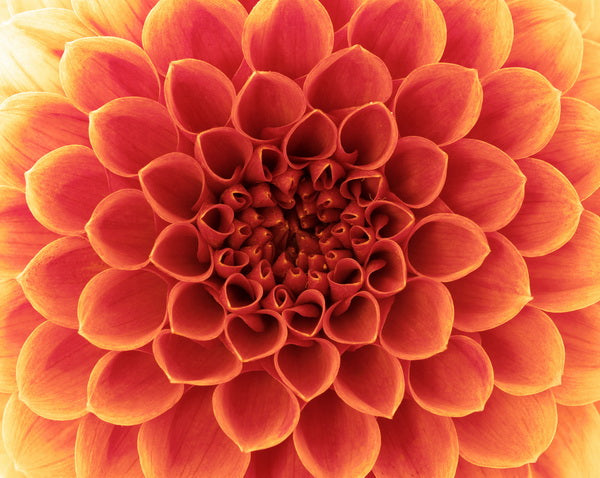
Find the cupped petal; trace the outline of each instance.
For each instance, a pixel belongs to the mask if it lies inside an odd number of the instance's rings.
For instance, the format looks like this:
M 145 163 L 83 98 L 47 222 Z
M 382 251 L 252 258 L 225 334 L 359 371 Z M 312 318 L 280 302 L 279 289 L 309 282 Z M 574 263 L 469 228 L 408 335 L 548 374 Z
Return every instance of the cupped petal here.
M 354 295 L 361 289 L 364 282 L 364 270 L 360 263 L 354 259 L 349 257 L 344 257 L 337 261 L 332 269 L 327 275 L 331 298 L 334 301 L 340 301 Z
M 89 146 L 87 116 L 75 108 L 73 104 L 63 96 L 51 93 L 31 92 L 12 96 L 0 104 L 0 163 L 0 182 L 23 190 L 25 186 L 24 173 L 32 167 L 38 159 L 47 153 L 62 146 L 76 144 Z
M 317 290 L 313 290 L 309 289 L 301 292 L 293 303 L 283 309 L 282 314 L 283 318 L 291 331 L 298 335 L 308 337 L 313 337 L 321 330 L 323 317 L 326 307 L 326 301 L 323 293 Z
M 344 176 L 345 178 L 340 186 L 340 192 L 342 196 L 348 199 L 353 200 L 361 207 L 366 207 L 374 201 L 381 198 L 386 193 L 387 186 L 384 175 L 379 171 L 367 170 L 360 170 L 354 169 Z
M 378 240 L 388 239 L 394 241 L 399 241 L 409 230 L 414 224 L 414 216 L 410 210 L 405 205 L 400 202 L 385 200 L 378 200 L 370 204 L 366 209 L 364 213 L 366 223 L 372 227 L 375 234 L 375 238 Z
M 290 437 L 277 446 L 262 450 L 254 451 L 247 471 L 243 478 L 279 478 L 283 476 L 287 476 L 295 478 L 311 478 L 313 477 L 302 464 L 296 452 L 292 438 Z
M 425 137 L 438 144 L 446 144 L 454 142 L 463 137 L 470 131 L 477 121 L 482 108 L 483 90 L 476 70 L 449 63 L 437 63 L 420 67 L 408 74 L 398 89 L 394 101 L 394 111 L 400 136 L 414 135 Z
M 246 166 L 244 173 L 244 179 L 251 183 L 271 182 L 277 176 L 279 176 L 287 170 L 287 163 L 282 153 L 277 147 L 268 144 L 264 144 L 255 148 Z M 314 113 L 311 117 L 309 124 L 314 123 L 319 128 L 318 134 L 319 141 L 311 142 L 311 153 L 316 145 L 323 146 L 325 151 L 327 148 L 326 144 L 329 140 L 328 136 L 333 133 L 328 131 L 331 126 L 325 118 L 319 113 Z M 304 128 L 300 128 L 300 137 L 305 138 L 304 132 Z M 300 153 L 300 148 L 295 151 Z
M 88 37 L 67 43 L 59 65 L 59 70 L 61 85 L 67 97 L 84 112 L 89 112 L 116 98 L 132 96 L 145 97 L 158 100 L 160 86 L 158 76 L 148 56 L 138 45 L 122 38 L 110 37 Z
M 33 258 L 18 279 L 28 300 L 37 311 L 48 320 L 60 326 L 77 329 L 78 325 L 77 314 L 77 305 L 80 294 L 87 282 L 95 275 L 108 267 L 96 254 L 86 239 L 79 237 L 65 237 L 50 243 Z
M 166 319 L 167 283 L 157 274 L 149 270 L 127 271 L 109 269 L 99 273 L 88 282 L 81 293 L 78 305 L 79 333 L 95 346 L 111 350 L 133 350 L 150 342 L 158 333 L 163 326 Z
M 499 233 L 489 233 L 487 237 L 491 251 L 482 264 L 477 270 L 461 279 L 448 283 L 447 286 L 452 296 L 455 309 L 454 326 L 460 330 L 470 332 L 479 331 L 495 327 L 509 320 L 517 314 L 531 299 L 530 283 L 526 264 L 514 245 Z
M 581 33 L 574 20 L 574 14 L 557 2 L 547 2 L 543 0 L 508 0 L 507 4 L 512 15 L 514 27 L 514 39 L 511 51 L 506 63 L 506 67 L 526 67 L 539 71 L 559 90 L 566 91 L 573 85 L 580 71 L 582 61 L 583 41 Z
M 458 466 L 456 472 L 456 477 L 460 478 L 532 478 L 530 464 L 526 464 L 520 467 L 512 468 L 493 468 L 477 466 L 461 458 L 459 458 Z
M 468 136 L 476 139 L 480 139 L 498 147 L 515 159 L 523 158 L 535 154 L 548 144 L 557 127 L 560 116 L 560 91 L 554 88 L 548 80 L 538 72 L 524 68 L 504 68 L 490 74 L 482 80 L 483 92 L 483 105 L 479 119 Z
M 340 343 L 351 344 L 368 344 L 375 341 L 379 330 L 381 321 L 379 304 L 373 295 L 368 292 L 362 290 L 352 296 L 335 303 L 328 308 L 324 316 L 323 323 L 323 330 L 328 337 Z
M 201 209 L 198 217 L 197 224 L 198 230 L 200 234 L 209 245 L 214 248 L 221 247 L 228 237 L 232 235 L 235 231 L 234 220 L 235 214 L 232 208 L 225 204 L 220 203 L 213 205 L 207 205 Z
M 176 404 L 182 396 L 184 387 L 182 384 L 171 384 L 155 361 L 152 355 L 138 350 L 122 352 L 108 352 L 97 363 L 90 376 L 87 392 L 88 396 L 88 410 L 95 414 L 100 419 L 115 425 L 131 426 L 146 422 L 164 413 Z
M 151 207 L 146 200 L 143 193 L 136 189 L 120 189 L 106 197 L 97 205 L 85 227 L 86 232 L 91 245 L 99 256 L 108 264 L 119 269 L 138 269 L 148 264 L 150 252 L 157 236 L 155 216 Z
M 138 441 L 138 449 L 141 465 L 145 475 L 160 478 L 170 478 L 174 476 L 181 478 L 195 478 L 199 476 L 208 476 L 216 478 L 242 478 L 250 461 L 250 454 L 242 452 L 225 434 L 220 428 L 214 416 L 211 400 L 213 389 L 209 387 L 193 387 L 183 395 L 182 399 L 170 410 L 158 417 L 141 425 Z
M 389 239 L 382 239 L 374 242 L 369 252 L 364 264 L 366 289 L 379 299 L 397 294 L 406 286 L 407 274 L 406 265 L 403 252 L 400 246 L 395 242 Z
M 420 0 L 416 2 L 408 0 L 365 1 L 352 16 L 348 25 L 348 39 L 350 44 L 359 44 L 381 58 L 387 65 L 394 79 L 405 77 L 412 70 L 423 65 L 437 62 L 441 58 L 446 42 L 446 27 L 442 12 L 433 0 Z
M 581 70 L 577 79 L 572 88 L 565 92 L 566 96 L 578 98 L 600 109 L 600 45 L 598 42 L 600 38 L 595 41 L 584 38 L 583 47 L 583 57 Z M 600 10 L 597 6 L 595 10 Z
M 527 265 L 531 282 L 531 289 L 533 297 L 531 304 L 546 311 L 555 312 L 565 312 L 586 307 L 600 300 L 600 233 L 600 217 L 585 210 L 581 216 L 578 228 L 570 241 L 554 252 L 545 256 L 525 258 Z
M 410 399 L 404 399 L 392 420 L 378 419 L 379 427 L 381 431 L 381 450 L 373 469 L 376 478 L 396 478 L 401 472 L 403 476 L 433 476 L 441 478 L 454 478 L 459 456 L 459 446 L 455 429 L 451 419 L 429 413 L 423 409 Z
M 136 445 L 139 430 L 137 426 L 127 427 L 110 424 L 99 419 L 92 414 L 88 414 L 79 423 L 75 445 L 75 465 L 78 477 L 85 478 L 120 477 L 143 478 L 143 474 L 141 469 Z
M 281 145 L 282 150 L 289 165 L 295 169 L 300 169 L 309 164 L 309 161 L 328 158 L 334 153 L 337 145 L 338 130 L 335 124 L 326 114 L 319 110 L 313 110 L 300 119 L 288 132 L 284 138 Z M 266 180 L 270 171 L 267 167 L 267 174 L 263 173 Z
M 486 467 L 501 468 L 518 467 L 536 460 L 549 446 L 554 436 L 557 425 L 557 414 L 556 405 L 551 391 L 545 391 L 538 394 L 525 396 L 513 396 L 495 388 L 487 403 L 484 410 L 464 417 L 453 419 L 458 436 L 461 456 L 473 464 Z
M 178 145 L 178 135 L 177 130 L 166 108 L 159 103 L 148 98 L 132 97 L 126 97 L 112 100 L 90 114 L 89 138 L 93 148 L 101 163 L 110 171 L 121 176 L 131 177 L 152 160 L 162 155 L 176 150 Z
M 411 360 L 422 359 L 432 356 L 445 350 L 452 330 L 454 310 L 451 295 L 442 283 L 423 277 L 409 279 L 405 288 L 392 299 L 391 306 L 380 333 L 380 339 L 382 347 L 396 357 Z
M 225 281 L 221 288 L 220 295 L 221 303 L 225 306 L 228 311 L 235 312 L 243 312 L 254 311 L 259 308 L 259 303 L 263 296 L 264 291 L 259 282 L 247 278 L 243 273 L 236 273 L 229 276 Z
M 439 213 L 430 215 L 418 222 L 410 235 L 407 245 L 407 264 L 415 273 L 443 282 L 459 279 L 479 268 L 490 252 L 490 247 L 483 231 L 472 221 L 459 215 L 447 213 Z

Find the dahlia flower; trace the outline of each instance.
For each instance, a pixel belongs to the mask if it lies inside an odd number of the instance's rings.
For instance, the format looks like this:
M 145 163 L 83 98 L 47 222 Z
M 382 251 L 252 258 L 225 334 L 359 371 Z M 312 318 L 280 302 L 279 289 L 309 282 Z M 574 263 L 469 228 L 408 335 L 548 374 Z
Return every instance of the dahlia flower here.
M 600 3 L 594 0 L 8 0 L 0 3 L 0 274 L 0 402 L 3 409 L 0 472 L 5 477 L 58 478 L 290 478 L 503 477 L 592 478 L 600 476 L 600 32 Z

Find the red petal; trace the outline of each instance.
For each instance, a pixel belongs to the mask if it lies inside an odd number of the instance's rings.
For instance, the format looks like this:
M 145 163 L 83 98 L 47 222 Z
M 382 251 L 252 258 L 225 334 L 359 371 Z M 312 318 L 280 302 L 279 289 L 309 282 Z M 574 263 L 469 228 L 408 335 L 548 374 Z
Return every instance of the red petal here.
M 583 46 L 583 58 L 581 70 L 575 84 L 564 94 L 569 96 L 578 98 L 587 102 L 600 109 L 600 45 L 597 41 L 592 41 L 588 39 L 584 39 Z
M 323 322 L 323 329 L 327 336 L 333 340 L 340 343 L 355 344 L 367 344 L 375 341 L 380 325 L 380 309 L 378 301 L 369 292 L 361 291 L 352 296 L 331 305 L 325 314 Z
M 387 239 L 383 239 L 374 243 L 370 250 L 364 264 L 365 274 L 365 283 L 366 289 L 379 299 L 397 294 L 406 286 L 407 275 L 405 259 L 401 247 L 394 241 Z
M 492 73 L 482 80 L 484 98 L 481 114 L 478 121 L 468 136 L 488 142 L 500 148 L 515 159 L 523 158 L 535 154 L 548 144 L 558 125 L 560 114 L 560 91 L 553 88 L 549 81 L 538 72 L 522 68 L 505 68 Z
M 527 464 L 517 468 L 496 468 L 480 467 L 460 458 L 456 472 L 456 476 L 462 478 L 531 478 L 532 476 L 530 466 L 531 465 Z
M 290 166 L 296 169 L 302 168 L 309 164 L 309 161 L 313 160 L 329 158 L 335 151 L 337 144 L 337 128 L 333 121 L 325 114 L 319 110 L 313 110 L 306 115 L 301 119 L 291 128 L 283 139 L 281 147 Z
M 333 269 L 327 275 L 332 301 L 340 301 L 356 294 L 362 287 L 364 280 L 364 271 L 362 267 L 356 260 L 349 257 L 345 257 L 338 261 Z
M 235 213 L 231 207 L 225 204 L 217 204 L 213 205 L 207 205 L 201 209 L 197 222 L 198 230 L 200 234 L 209 245 L 214 248 L 221 247 L 227 238 L 233 234 L 235 230 L 233 222 Z
M 534 461 L 548 448 L 556 430 L 557 422 L 556 405 L 551 392 L 547 391 L 534 395 L 519 397 L 507 394 L 495 388 L 483 411 L 474 413 L 469 416 L 453 419 L 459 439 L 461 456 L 472 463 L 481 466 L 499 468 L 518 467 Z
M 260 310 L 255 312 L 247 312 L 240 314 L 231 314 L 226 318 L 225 335 L 225 342 L 236 356 L 244 363 L 273 355 L 284 346 L 287 336 L 287 329 L 281 317 L 277 312 L 270 310 Z
M 261 285 L 255 280 L 250 280 L 244 275 L 240 273 L 236 273 L 227 278 L 221 289 L 221 302 L 229 311 L 236 312 L 251 312 L 259 309 L 259 302 L 263 295 L 263 290 Z
M 340 192 L 342 196 L 348 199 L 353 200 L 361 207 L 365 207 L 372 203 L 373 201 L 382 197 L 385 189 L 384 177 L 381 172 L 377 171 L 361 170 L 352 169 L 345 177 L 345 179 L 340 186 Z
M 287 307 L 282 308 L 282 315 L 290 330 L 301 336 L 311 337 L 317 334 L 320 330 L 322 326 L 323 315 L 326 309 L 326 302 L 322 292 L 310 289 L 301 292 L 297 297 L 295 302 Z M 264 307 L 271 307 L 271 304 L 267 304 L 263 302 Z
M 376 240 L 390 239 L 388 240 L 398 241 L 403 237 L 414 224 L 414 217 L 411 211 L 401 203 L 384 200 L 379 200 L 372 203 L 365 209 L 365 221 L 373 228 Z
M 290 437 L 280 444 L 274 447 L 253 452 L 249 467 L 243 478 L 279 478 L 283 476 L 297 478 L 311 478 L 313 477 L 302 464 L 296 452 L 292 438 Z

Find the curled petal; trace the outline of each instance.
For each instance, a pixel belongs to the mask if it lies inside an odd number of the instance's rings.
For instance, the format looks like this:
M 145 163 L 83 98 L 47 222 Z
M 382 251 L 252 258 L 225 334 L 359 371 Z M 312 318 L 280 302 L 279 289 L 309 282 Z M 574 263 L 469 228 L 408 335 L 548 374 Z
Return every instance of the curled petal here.
M 378 478 L 395 478 L 400 473 L 410 476 L 433 476 L 441 478 L 454 478 L 458 459 L 458 442 L 454 426 L 450 418 L 434 415 L 422 409 L 413 400 L 405 399 L 392 419 L 378 419 L 379 427 L 381 431 L 381 450 L 373 470 Z
M 400 203 L 386 200 L 379 200 L 372 203 L 365 209 L 365 220 L 373 229 L 377 240 L 388 239 L 394 241 L 398 241 L 414 224 L 414 216 L 410 210 Z
M 111 350 L 131 350 L 142 346 L 151 341 L 163 326 L 166 317 L 167 283 L 155 273 L 148 270 L 132 271 L 123 271 L 115 269 L 108 269 L 93 277 L 87 284 L 81 293 L 78 306 L 79 333 L 89 341 L 99 347 Z
M 236 313 L 227 315 L 225 329 L 225 342 L 236 356 L 243 362 L 247 362 L 272 355 L 278 351 L 285 343 L 287 336 L 287 329 L 281 317 L 277 312 L 270 310 L 261 310 L 254 312 L 248 312 L 241 314 Z
M 234 75 L 242 60 L 241 41 L 242 30 L 247 14 L 244 8 L 235 0 L 218 1 L 214 0 L 160 0 L 148 15 L 143 25 L 142 40 L 144 48 L 161 74 L 166 74 L 170 62 L 186 58 L 203 60 L 217 67 L 229 77 Z
M 392 304 L 380 334 L 380 338 L 383 348 L 396 357 L 412 360 L 427 358 L 445 350 L 451 333 L 454 313 L 452 299 L 448 291 L 444 285 L 434 280 L 422 277 L 408 279 L 405 288 L 392 299 Z
M 337 301 L 350 297 L 357 293 L 362 287 L 364 280 L 364 269 L 356 260 L 349 257 L 345 257 L 338 261 L 332 271 L 329 272 L 327 276 L 332 300 Z
M 281 146 L 287 160 L 290 165 L 295 168 L 302 168 L 307 165 L 309 161 L 313 160 L 329 158 L 335 152 L 337 141 L 337 127 L 329 117 L 319 110 L 313 110 L 306 115 L 295 124 L 289 131 L 284 138 Z
M 565 312 L 586 307 L 600 300 L 600 269 L 598 265 L 600 261 L 600 218 L 591 212 L 584 211 L 581 217 L 578 228 L 570 241 L 554 252 L 545 256 L 539 257 L 525 258 L 529 271 L 533 300 L 530 304 L 547 311 L 554 312 Z
M 460 445 L 460 452 L 462 457 L 475 465 L 496 468 L 518 467 L 536 460 L 549 446 L 555 433 L 557 424 L 557 414 L 555 401 L 550 391 L 521 397 L 510 395 L 495 388 L 487 403 L 484 410 L 464 417 L 454 419 Z
M 578 98 L 589 103 L 597 108 L 600 108 L 600 45 L 597 41 L 592 41 L 588 39 L 584 39 L 583 46 L 583 58 L 581 70 L 577 79 L 572 88 L 565 92 L 565 95 Z
M 90 122 L 89 135 L 91 144 L 101 163 L 112 172 L 121 176 L 132 177 L 153 159 L 177 149 L 178 141 L 178 135 L 177 130 L 170 117 L 166 108 L 157 102 L 147 98 L 127 97 L 112 100 L 90 114 Z
M 159 81 L 158 76 L 150 60 L 144 51 L 134 43 L 120 38 L 106 37 L 91 37 L 76 40 L 65 45 L 65 50 L 60 62 L 59 69 L 61 84 L 67 97 L 71 99 L 81 110 L 87 112 L 97 109 L 109 101 L 119 97 L 136 96 L 157 100 L 159 95 Z
M 90 246 L 88 241 L 80 237 L 64 237 L 49 244 L 38 253 L 31 261 L 18 279 L 26 296 L 31 304 L 39 313 L 52 322 L 63 327 L 78 328 L 77 311 L 77 305 L 80 294 L 86 284 L 94 275 L 107 268 L 106 264 L 101 260 Z
M 365 207 L 372 203 L 375 200 L 381 198 L 384 193 L 385 185 L 385 179 L 381 172 L 369 170 L 361 170 L 353 169 L 346 175 L 344 180 L 340 186 L 340 192 L 342 196 L 348 199 L 353 200 L 360 206 Z
M 574 14 L 557 2 L 549 3 L 543 0 L 507 0 L 513 18 L 514 30 L 514 39 L 511 51 L 505 66 L 527 67 L 539 71 L 557 88 L 563 91 L 568 90 L 574 83 L 580 71 L 582 59 L 583 43 L 581 33 L 574 20 Z
M 548 144 L 558 125 L 560 114 L 560 91 L 554 88 L 549 81 L 538 72 L 523 68 L 504 68 L 490 74 L 482 80 L 483 92 L 483 105 L 480 117 L 468 136 L 488 142 L 498 147 L 515 159 L 523 158 L 535 154 Z
M 530 464 L 526 464 L 520 467 L 514 468 L 493 468 L 477 466 L 461 458 L 459 458 L 458 466 L 456 472 L 456 476 L 462 478 L 532 478 Z
M 388 297 L 396 294 L 406 286 L 407 273 L 405 260 L 401 247 L 394 241 L 388 239 L 384 239 L 374 242 L 366 259 L 364 267 L 365 271 L 365 284 L 367 289 L 376 297 L 380 299 L 384 297 Z
M 222 246 L 226 239 L 233 234 L 235 230 L 233 222 L 235 213 L 231 207 L 225 204 L 218 204 L 214 205 L 208 205 L 201 210 L 197 222 L 198 230 L 201 235 L 211 247 L 216 248 Z
M 183 385 L 170 383 L 155 361 L 152 355 L 141 351 L 134 350 L 123 352 L 109 352 L 100 359 L 92 371 L 88 385 L 88 409 L 99 418 L 109 423 L 128 426 L 140 424 L 159 416 L 178 402 L 183 393 Z
M 483 97 L 482 87 L 476 70 L 449 63 L 440 63 L 421 67 L 411 72 L 401 84 L 394 99 L 394 111 L 400 136 L 416 135 L 425 137 L 438 144 L 446 144 L 451 143 L 465 136 L 476 123 L 482 107 Z
M 323 328 L 328 337 L 340 343 L 355 344 L 367 344 L 375 341 L 379 329 L 380 321 L 380 309 L 378 301 L 369 292 L 361 291 L 352 296 L 335 303 L 328 308 L 323 319 Z
M 255 148 L 248 162 L 244 172 L 244 178 L 251 183 L 270 182 L 277 176 L 286 171 L 287 165 L 284 156 L 280 150 L 272 145 L 264 144 Z M 317 118 L 316 122 L 319 128 L 319 141 L 310 146 L 321 145 L 325 145 L 328 141 L 328 131 L 329 127 L 324 123 L 328 123 L 320 113 L 313 113 Z M 324 130 L 320 129 L 321 126 L 325 126 Z M 306 137 L 303 133 L 301 137 Z M 304 132 L 302 127 L 301 132 Z
M 221 301 L 226 308 L 232 312 L 245 312 L 257 310 L 259 307 L 259 302 L 263 295 L 263 288 L 256 280 L 250 280 L 244 275 L 240 273 L 236 273 L 227 278 L 221 289 Z
M 323 315 L 326 309 L 326 303 L 325 298 L 320 291 L 309 289 L 301 292 L 292 306 L 286 308 L 282 311 L 282 315 L 290 330 L 302 336 L 312 337 L 318 333 L 322 326 Z
M 386 63 L 394 79 L 403 77 L 419 66 L 436 62 L 441 58 L 446 42 L 446 28 L 441 9 L 431 0 L 420 0 L 416 2 L 408 0 L 365 1 L 352 16 L 348 26 L 348 39 L 350 44 L 359 44 L 379 57 Z
M 295 478 L 311 478 L 313 477 L 302 464 L 296 452 L 292 438 L 290 437 L 277 446 L 266 449 L 253 452 L 249 467 L 244 478 L 278 478 L 282 476 L 292 476 Z
M 182 282 L 175 285 L 170 291 L 168 301 L 168 312 L 170 320 L 170 327 L 173 333 L 192 339 L 201 341 L 214 339 L 220 335 L 224 327 L 226 311 L 217 299 L 217 293 L 206 285 L 199 283 L 192 283 Z M 197 319 L 202 316 L 202 320 Z
M 291 307 L 294 303 L 294 297 L 286 286 L 282 284 L 277 284 L 261 302 L 262 307 L 273 310 L 280 313 Z
M 231 248 L 224 248 L 215 252 L 215 271 L 221 278 L 225 279 L 231 275 L 240 272 L 249 265 L 250 261 L 249 255 L 242 251 Z M 227 243 L 233 245 L 237 248 L 251 235 L 251 228 L 246 224 L 241 222 L 237 223 L 234 219 L 235 230 Z

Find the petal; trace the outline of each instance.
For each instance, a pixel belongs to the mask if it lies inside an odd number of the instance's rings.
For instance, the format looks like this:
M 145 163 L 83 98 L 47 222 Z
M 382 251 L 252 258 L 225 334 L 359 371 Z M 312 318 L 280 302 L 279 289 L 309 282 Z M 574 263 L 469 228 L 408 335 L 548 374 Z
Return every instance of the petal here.
M 444 148 L 448 155 L 448 170 L 446 182 L 439 197 L 456 213 L 463 215 L 473 220 L 485 231 L 494 231 L 506 225 L 517 213 L 523 201 L 526 179 L 512 159 L 499 149 L 485 142 L 471 139 L 465 139 Z
M 149 255 L 157 235 L 155 219 L 152 209 L 146 200 L 142 192 L 136 189 L 121 189 L 111 194 L 101 201 L 94 210 L 85 228 L 89 241 L 96 252 L 107 264 L 120 269 L 137 269 L 146 265 L 149 261 Z
M 403 476 L 447 478 L 454 478 L 458 459 L 458 440 L 451 418 L 434 415 L 424 410 L 413 401 L 405 398 L 392 420 L 378 419 L 381 432 L 381 451 L 373 470 L 377 478 L 396 478 L 400 472 Z
M 384 62 L 378 57 L 359 45 L 354 46 L 338 51 L 319 62 L 306 77 L 303 88 L 309 104 L 314 107 L 328 112 L 330 111 L 363 105 L 370 102 L 386 102 L 392 94 L 392 78 Z
M 78 144 L 89 146 L 88 133 L 88 120 L 86 116 L 75 108 L 69 100 L 59 95 L 48 93 L 22 93 L 11 97 L 3 102 L 0 106 L 0 165 L 0 182 L 21 189 L 25 188 L 25 180 L 24 173 L 32 167 L 38 159 L 47 153 L 57 148 L 65 145 Z
M 422 359 L 432 356 L 445 350 L 451 333 L 453 321 L 453 305 L 451 296 L 444 285 L 436 281 L 423 277 L 417 277 L 408 280 L 405 288 L 392 299 L 391 307 L 380 333 L 380 339 L 382 347 L 396 357 L 411 360 Z
M 403 252 L 400 246 L 394 241 L 387 239 L 375 241 L 365 261 L 364 267 L 365 271 L 365 283 L 366 289 L 379 299 L 397 294 L 406 286 L 407 274 L 405 261 Z
M 455 309 L 454 327 L 469 332 L 484 330 L 497 326 L 511 319 L 531 300 L 530 286 L 527 267 L 524 260 L 513 245 L 508 240 L 498 233 L 488 233 L 488 241 L 491 251 L 484 261 L 480 268 L 461 279 L 446 284 L 453 298 Z
M 287 329 L 280 315 L 272 310 L 260 310 L 255 312 L 247 312 L 231 314 L 226 318 L 225 335 L 224 340 L 232 352 L 244 363 L 273 355 L 284 346 L 287 336 Z
M 143 478 L 143 474 L 141 469 L 136 446 L 139 427 L 124 427 L 107 423 L 99 419 L 92 414 L 88 414 L 81 421 L 78 428 L 75 446 L 75 457 L 77 476 L 83 478 L 100 478 L 109 476 L 120 477 Z
M 157 478 L 170 478 L 174 476 L 181 478 L 195 478 L 199 476 L 208 476 L 216 478 L 242 478 L 250 461 L 250 454 L 241 452 L 237 446 L 223 433 L 214 417 L 211 401 L 212 388 L 204 387 L 192 387 L 172 409 L 160 416 L 142 425 L 138 439 L 138 448 L 141 464 L 145 475 Z
M 577 79 L 572 88 L 565 92 L 565 95 L 578 98 L 589 103 L 597 108 L 600 108 L 600 45 L 596 41 L 592 41 L 588 39 L 584 39 L 583 46 L 583 57 L 581 70 Z
M 44 246 L 58 237 L 55 233 L 48 230 L 37 221 L 31 213 L 27 205 L 25 195 L 20 191 L 11 187 L 0 186 L 0 277 L 14 277 L 18 275 L 38 251 Z
M 315 336 L 321 330 L 323 317 L 326 307 L 326 301 L 323 293 L 317 290 L 313 290 L 309 289 L 301 292 L 296 299 L 295 302 L 288 307 L 283 308 L 282 315 L 290 330 L 300 336 L 311 337 Z M 272 307 L 272 304 L 267 304 L 263 303 L 264 306 Z
M 61 234 L 74 235 L 83 233 L 85 225 L 97 204 L 110 192 L 105 169 L 99 162 L 92 150 L 85 146 L 72 145 L 59 148 L 43 156 L 30 170 L 25 173 L 26 181 L 26 193 L 27 205 L 38 221 L 50 229 Z
M 600 136 L 600 112 L 594 107 L 583 101 L 572 98 L 562 98 L 561 103 L 561 115 L 557 130 L 548 144 L 543 150 L 536 154 L 537 158 L 547 161 L 558 169 L 566 176 L 576 189 L 581 199 L 585 199 L 600 187 Z
M 336 396 L 334 392 L 329 391 L 311 401 L 304 407 L 297 427 L 294 431 L 293 438 L 296 450 L 303 464 L 309 472 L 317 476 L 325 476 L 348 477 L 363 476 L 370 471 L 378 456 L 381 444 L 381 438 L 378 426 L 374 417 L 360 413 L 347 405 Z
M 482 80 L 483 90 L 483 105 L 479 119 L 468 136 L 488 142 L 498 147 L 515 159 L 523 158 L 535 154 L 548 144 L 558 125 L 560 114 L 560 91 L 553 88 L 549 81 L 538 72 L 522 68 L 505 68 L 492 73 Z
M 594 194 L 584 201 L 582 203 L 585 209 L 597 215 L 600 215 L 600 188 Z
M 80 237 L 65 237 L 50 243 L 37 254 L 28 265 L 18 279 L 28 300 L 35 309 L 48 320 L 63 327 L 78 328 L 77 313 L 77 303 L 81 292 L 88 281 L 99 272 L 107 268 L 106 264 L 97 256 L 87 240 Z
M 348 26 L 348 39 L 350 44 L 360 44 L 378 56 L 386 63 L 394 79 L 404 77 L 412 70 L 422 65 L 436 62 L 441 58 L 446 41 L 446 29 L 442 13 L 437 5 L 431 0 L 420 0 L 416 2 L 409 0 L 386 0 L 364 2 L 353 15 Z
M 518 315 L 503 325 L 481 333 L 482 346 L 490 357 L 494 370 L 494 378 L 496 386 L 506 392 L 515 395 L 531 395 L 547 389 L 560 383 L 565 363 L 565 347 L 562 342 L 560 332 L 547 315 L 541 311 L 532 307 L 525 307 Z
M 506 63 L 507 67 L 526 67 L 539 71 L 557 88 L 563 91 L 568 90 L 574 83 L 580 71 L 582 59 L 583 41 L 580 31 L 575 22 L 573 13 L 556 2 L 549 3 L 544 0 L 507 0 L 514 23 L 514 39 L 510 55 Z
M 117 425 L 131 426 L 143 423 L 156 417 L 168 410 L 179 401 L 183 393 L 183 384 L 171 384 L 154 360 L 151 354 L 136 350 L 124 352 L 109 352 L 100 359 L 92 371 L 88 385 L 88 410 L 104 421 Z
M 373 229 L 377 240 L 389 239 L 395 241 L 399 241 L 401 237 L 405 235 L 414 224 L 414 217 L 411 211 L 405 206 L 402 203 L 384 200 L 379 200 L 372 203 L 365 209 L 365 220 Z
M 439 63 L 421 67 L 411 72 L 401 84 L 394 99 L 394 111 L 401 136 L 415 135 L 425 137 L 438 144 L 446 144 L 451 143 L 465 136 L 476 123 L 482 107 L 483 93 L 476 70 L 449 63 Z
M 364 281 L 364 271 L 361 265 L 356 260 L 349 257 L 344 257 L 336 263 L 332 270 L 327 275 L 330 290 L 331 300 L 338 301 L 352 296 L 361 289 Z
M 235 230 L 233 222 L 235 213 L 231 207 L 225 204 L 220 203 L 215 205 L 207 205 L 201 209 L 197 222 L 198 231 L 203 238 L 211 247 L 216 248 L 221 247 L 227 238 L 233 234 Z
M 70 9 L 71 5 L 70 0 L 7 0 L 8 7 L 12 14 L 15 15 L 22 12 L 44 8 L 61 8 Z
M 253 452 L 249 467 L 243 478 L 278 478 L 282 476 L 287 476 L 295 478 L 311 478 L 313 477 L 302 464 L 296 452 L 293 441 L 290 437 L 280 444 L 274 447 Z
M 244 274 L 236 273 L 227 278 L 221 289 L 221 302 L 229 311 L 236 312 L 256 311 L 259 307 L 259 302 L 263 295 L 263 288 L 257 281 L 248 279 Z
M 484 410 L 465 417 L 454 419 L 460 446 L 460 453 L 463 458 L 476 465 L 497 468 L 517 467 L 536 460 L 548 447 L 554 435 L 557 424 L 556 404 L 550 390 L 538 394 L 519 397 L 507 394 L 496 388 L 487 402 Z
M 595 13 L 596 9 L 594 0 L 557 0 L 575 14 L 574 20 L 579 28 L 583 33 L 589 28 L 592 22 L 592 19 Z
M 547 163 L 536 159 L 527 158 L 517 162 L 527 179 L 525 186 L 525 194 L 522 207 L 512 221 L 500 231 L 518 248 L 522 256 L 543 256 L 555 251 L 568 242 L 573 236 L 577 228 L 583 209 L 576 191 L 566 177 L 555 168 Z
M 321 60 L 331 53 L 333 46 L 333 26 L 326 10 L 317 0 L 262 0 L 251 11 L 244 26 L 242 45 L 245 59 L 254 70 L 276 71 L 292 78 L 297 78 L 306 74 Z
M 116 174 L 128 177 L 135 176 L 137 172 L 153 159 L 162 155 L 176 150 L 178 143 L 178 134 L 166 108 L 157 102 L 147 98 L 127 97 L 113 100 L 91 113 L 89 133 L 91 144 L 101 163 L 108 169 Z
M 428 216 L 417 224 L 409 236 L 407 247 L 407 260 L 409 268 L 418 274 L 440 281 L 452 281 L 463 277 L 481 266 L 484 260 L 491 251 L 484 234 L 476 224 L 468 219 L 458 215 L 452 214 L 439 213 Z
M 517 468 L 496 468 L 480 467 L 460 458 L 457 466 L 456 476 L 462 478 L 531 478 L 531 472 L 530 465 L 527 464 Z
M 325 313 L 323 321 L 323 329 L 327 336 L 336 342 L 350 344 L 366 344 L 374 342 L 377 336 L 381 320 L 379 303 L 371 293 L 362 290 L 353 295 L 330 306 Z
M 533 300 L 530 304 L 547 311 L 554 312 L 564 312 L 586 307 L 600 300 L 600 269 L 598 265 L 600 261 L 600 218 L 592 213 L 584 211 L 575 234 L 569 242 L 555 252 L 542 257 L 525 258 L 529 271 Z
M 230 78 L 234 75 L 242 60 L 241 42 L 242 30 L 247 14 L 245 10 L 237 1 L 231 0 L 220 1 L 212 0 L 160 0 L 148 15 L 144 23 L 142 34 L 142 40 L 144 48 L 161 74 L 165 74 L 171 61 L 189 58 L 204 60 L 220 69 Z
M 310 161 L 332 157 L 337 145 L 338 133 L 336 125 L 326 114 L 319 110 L 313 110 L 298 121 L 295 124 L 287 133 L 282 142 L 281 147 L 287 161 L 292 168 L 297 169 L 305 167 Z M 267 167 L 267 174 L 263 173 L 265 180 L 270 171 Z M 248 171 L 246 171 L 246 177 L 248 177 Z
M 32 478 L 63 477 L 68 478 L 75 477 L 74 448 L 79 420 L 55 421 L 43 418 L 35 414 L 20 401 L 15 393 L 11 397 L 5 407 L 2 423 L 4 445 L 16 468 L 22 471 Z
M 94 276 L 87 284 L 81 293 L 78 306 L 79 333 L 96 346 L 111 350 L 132 350 L 149 343 L 158 333 L 166 320 L 167 284 L 159 275 L 148 270 L 130 271 L 123 271 L 115 269 L 108 269 Z

